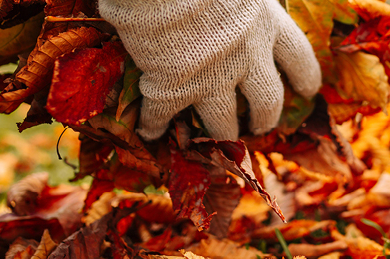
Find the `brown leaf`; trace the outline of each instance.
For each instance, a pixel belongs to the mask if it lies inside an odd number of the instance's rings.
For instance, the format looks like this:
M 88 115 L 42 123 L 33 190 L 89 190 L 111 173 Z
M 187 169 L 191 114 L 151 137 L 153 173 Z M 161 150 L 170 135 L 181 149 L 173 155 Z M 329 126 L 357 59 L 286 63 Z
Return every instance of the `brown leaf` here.
M 51 80 L 55 59 L 61 55 L 68 53 L 77 48 L 83 48 L 96 46 L 102 41 L 105 36 L 93 28 L 80 27 L 82 28 L 75 29 L 62 33 L 57 36 L 52 38 L 46 42 L 34 52 L 30 55 L 26 66 L 19 71 L 16 76 L 16 80 L 26 85 L 28 89 L 23 89 L 12 92 L 4 93 L 0 95 L 0 112 L 9 113 L 16 109 L 25 98 L 39 91 L 45 87 L 48 86 Z
M 161 169 L 157 164 L 155 158 L 148 152 L 139 138 L 133 130 L 138 113 L 138 109 L 139 103 L 134 102 L 128 106 L 122 114 L 121 118 L 118 122 L 115 118 L 115 114 L 108 110 L 103 113 L 96 116 L 89 120 L 89 122 L 94 129 L 100 134 L 100 129 L 104 129 L 112 134 L 112 136 L 107 136 L 107 133 L 101 133 L 106 135 L 109 140 L 114 143 L 116 152 L 121 163 L 130 169 L 150 175 L 159 178 Z M 86 134 L 93 138 L 95 137 L 86 132 Z
M 83 178 L 87 175 L 98 172 L 102 168 L 113 148 L 100 142 L 92 140 L 92 139 L 82 134 L 80 137 L 81 140 L 79 156 L 79 171 L 75 177 L 72 181 L 78 180 Z
M 226 238 L 230 223 L 233 211 L 237 206 L 240 200 L 241 196 L 241 192 L 240 187 L 233 178 L 223 177 L 211 177 L 211 184 L 204 197 L 203 202 L 206 209 L 209 214 L 216 212 L 218 213 L 214 216 L 210 226 L 210 233 L 220 238 Z
M 270 227 L 265 227 L 257 229 L 253 232 L 252 238 L 265 239 L 269 241 L 276 241 L 278 240 L 275 233 L 275 228 L 278 228 L 281 232 L 286 241 L 288 241 L 303 237 L 308 235 L 312 232 L 319 229 L 328 229 L 333 226 L 335 226 L 336 222 L 331 220 L 327 220 L 319 222 L 311 220 L 294 220 L 286 224 L 282 225 L 278 227 L 274 226 Z
M 39 125 L 44 123 L 51 124 L 52 122 L 52 117 L 47 111 L 45 108 L 48 91 L 49 90 L 45 88 L 39 92 L 34 95 L 34 98 L 31 103 L 31 106 L 27 114 L 27 116 L 22 123 L 17 123 L 18 128 L 19 132 L 21 132 L 28 128 Z
M 254 174 L 252 167 L 249 153 L 243 141 L 240 140 L 235 142 L 231 141 L 218 141 L 206 138 L 197 138 L 190 141 L 189 149 L 199 149 L 204 156 L 212 160 L 212 162 L 219 166 L 228 170 L 232 173 L 240 177 L 252 187 L 256 191 L 260 194 L 267 203 L 284 222 L 285 219 L 275 199 L 268 194 L 259 183 Z
M 294 161 L 305 168 L 315 172 L 319 172 L 325 175 L 331 176 L 335 176 L 339 174 L 344 176 L 346 182 L 352 180 L 352 174 L 349 166 L 346 162 L 341 160 L 337 154 L 337 150 L 335 145 L 331 141 L 327 139 L 322 139 L 318 147 L 317 148 L 298 153 L 292 154 L 286 154 L 285 157 L 288 160 Z
M 44 16 L 43 11 L 37 15 L 31 18 L 22 24 L 17 25 L 0 31 L 0 42 L 2 43 L 0 47 L 0 66 L 17 60 L 17 55 L 26 51 L 31 51 L 34 47 L 38 36 L 40 32 L 43 21 Z
M 128 215 L 136 211 L 135 205 L 134 207 L 126 209 L 118 210 L 120 209 L 115 209 L 97 221 L 93 223 L 89 226 L 80 229 L 67 238 L 50 254 L 49 259 L 54 259 L 89 258 L 100 258 L 100 247 L 104 240 L 106 236 L 108 230 L 115 228 L 119 220 Z
M 348 247 L 345 241 L 338 240 L 340 241 L 335 241 L 330 243 L 320 244 L 290 244 L 288 247 L 292 255 L 301 255 L 303 254 L 308 257 L 318 257 L 334 251 L 343 250 L 347 249 Z
M 12 210 L 15 214 L 20 216 L 31 215 L 37 210 L 38 204 L 37 200 L 47 186 L 47 182 L 49 177 L 48 173 L 40 173 L 36 174 L 33 174 L 26 177 L 12 186 L 9 190 L 7 194 L 7 204 Z
M 250 259 L 265 258 L 271 255 L 264 254 L 260 251 L 252 247 L 248 247 L 248 248 L 240 246 L 239 244 L 227 239 L 218 240 L 218 239 L 211 237 L 207 239 L 203 239 L 197 244 L 190 246 L 187 250 L 191 251 L 196 254 L 203 256 L 212 258 L 225 259 L 235 258 L 236 259 Z
M 53 117 L 58 121 L 63 123 L 79 125 L 83 122 L 102 112 L 105 102 L 105 98 L 115 83 L 122 75 L 124 71 L 124 60 L 127 54 L 121 42 L 111 42 L 103 45 L 103 49 L 90 48 L 78 50 L 62 56 L 57 59 L 55 63 L 52 82 L 46 108 Z
M 45 1 L 43 0 L 22 0 L 24 1 L 16 0 L 2 0 L 0 3 L 0 29 L 5 29 L 13 27 L 25 22 L 32 17 L 37 15 L 37 14 L 42 12 L 44 7 Z
M 32 220 L 36 217 L 49 220 L 54 218 L 58 220 L 62 227 L 64 232 L 68 235 L 80 227 L 81 223 L 81 216 L 80 211 L 84 205 L 84 201 L 87 191 L 77 186 L 72 186 L 60 185 L 56 187 L 51 187 L 47 185 L 48 175 L 47 173 L 31 174 L 11 187 L 8 197 L 8 203 L 16 214 L 17 215 L 30 215 Z M 21 220 L 25 219 L 28 220 L 29 218 L 20 217 Z M 19 220 L 16 216 L 15 221 Z
M 37 249 L 38 245 L 38 242 L 32 239 L 27 240 L 21 237 L 18 237 L 10 246 L 6 254 L 5 255 L 5 259 L 30 259 Z
M 54 242 L 51 238 L 49 233 L 47 229 L 46 229 L 43 234 L 42 238 L 36 252 L 34 254 L 31 258 L 32 259 L 47 259 L 50 253 L 57 247 L 57 243 Z

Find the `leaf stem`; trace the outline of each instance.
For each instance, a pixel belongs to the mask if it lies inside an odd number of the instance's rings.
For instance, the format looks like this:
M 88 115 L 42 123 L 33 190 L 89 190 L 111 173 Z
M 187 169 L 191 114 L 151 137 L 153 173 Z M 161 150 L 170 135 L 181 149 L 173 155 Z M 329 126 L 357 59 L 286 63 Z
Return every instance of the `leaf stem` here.
M 85 21 L 92 22 L 99 22 L 106 21 L 102 18 L 67 18 L 63 17 L 47 16 L 46 18 L 45 16 L 45 21 L 50 22 L 87 22 Z

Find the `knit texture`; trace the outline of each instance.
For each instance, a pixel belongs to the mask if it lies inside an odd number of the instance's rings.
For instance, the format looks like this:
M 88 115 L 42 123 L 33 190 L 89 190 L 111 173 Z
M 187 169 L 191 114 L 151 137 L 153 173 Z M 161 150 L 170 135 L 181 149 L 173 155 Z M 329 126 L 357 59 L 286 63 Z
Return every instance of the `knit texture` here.
M 140 82 L 140 90 L 144 96 L 141 111 L 138 133 L 146 140 L 152 140 L 159 137 L 165 132 L 172 117 L 181 110 L 192 104 L 199 114 L 212 137 L 218 140 L 237 140 L 239 132 L 236 111 L 235 87 L 239 86 L 249 103 L 251 116 L 250 129 L 255 134 L 265 133 L 277 125 L 283 106 L 284 89 L 278 72 L 274 63 L 274 59 L 282 66 L 295 90 L 304 97 L 312 97 L 318 90 L 321 85 L 321 71 L 311 46 L 304 34 L 276 0 L 99 0 L 99 10 L 102 17 L 115 26 L 127 50 L 143 73 Z

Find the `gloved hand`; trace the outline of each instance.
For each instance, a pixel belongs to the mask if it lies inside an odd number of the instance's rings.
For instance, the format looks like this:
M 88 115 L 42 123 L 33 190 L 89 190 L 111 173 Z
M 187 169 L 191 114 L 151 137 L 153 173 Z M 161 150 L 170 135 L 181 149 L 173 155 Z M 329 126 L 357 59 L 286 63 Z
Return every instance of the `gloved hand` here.
M 239 131 L 236 112 L 235 87 L 238 85 L 250 104 L 250 129 L 255 134 L 262 134 L 276 126 L 282 110 L 284 90 L 280 77 L 274 63 L 274 59 L 282 66 L 295 90 L 304 97 L 312 97 L 318 90 L 321 85 L 321 71 L 310 44 L 304 34 L 276 0 L 99 0 L 99 10 L 102 17 L 115 26 L 127 50 L 134 60 L 136 65 L 144 72 L 140 80 L 140 90 L 144 96 L 141 111 L 138 133 L 146 140 L 152 140 L 159 137 L 165 132 L 172 117 L 191 103 L 200 115 L 209 133 L 217 140 L 237 140 Z

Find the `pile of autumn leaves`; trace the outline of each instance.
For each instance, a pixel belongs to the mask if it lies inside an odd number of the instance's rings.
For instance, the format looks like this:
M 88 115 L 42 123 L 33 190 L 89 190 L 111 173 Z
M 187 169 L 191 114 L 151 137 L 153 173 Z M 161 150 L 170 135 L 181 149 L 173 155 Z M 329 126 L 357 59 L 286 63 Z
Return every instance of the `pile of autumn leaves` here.
M 327 258 L 373 258 L 387 253 L 390 207 L 388 187 L 390 179 L 390 120 L 382 111 L 387 111 L 390 69 L 390 5 L 376 0 L 313 0 L 309 1 L 289 0 L 285 8 L 305 33 L 313 46 L 322 69 L 324 81 L 320 96 L 308 102 L 296 94 L 285 81 L 285 106 L 278 128 L 264 136 L 252 136 L 247 133 L 248 112 L 245 99 L 238 93 L 239 116 L 243 141 L 216 141 L 207 137 L 207 132 L 191 107 L 177 115 L 167 133 L 155 143 L 143 143 L 134 132 L 139 112 L 140 94 L 137 86 L 141 73 L 129 57 L 111 26 L 103 21 L 74 21 L 73 18 L 98 17 L 95 1 L 66 0 L 26 1 L 0 0 L 1 42 L 8 42 L 0 48 L 0 65 L 19 60 L 17 71 L 12 75 L 2 75 L 5 83 L 0 84 L 0 113 L 12 113 L 23 101 L 32 105 L 25 120 L 18 125 L 19 131 L 44 123 L 51 123 L 53 118 L 80 133 L 80 161 L 74 181 L 92 175 L 94 180 L 88 189 L 63 185 L 55 187 L 48 186 L 46 173 L 29 176 L 10 189 L 7 200 L 12 212 L 0 216 L 0 253 L 10 258 L 255 258 L 298 255 Z M 70 18 L 62 22 L 43 21 L 43 17 Z

